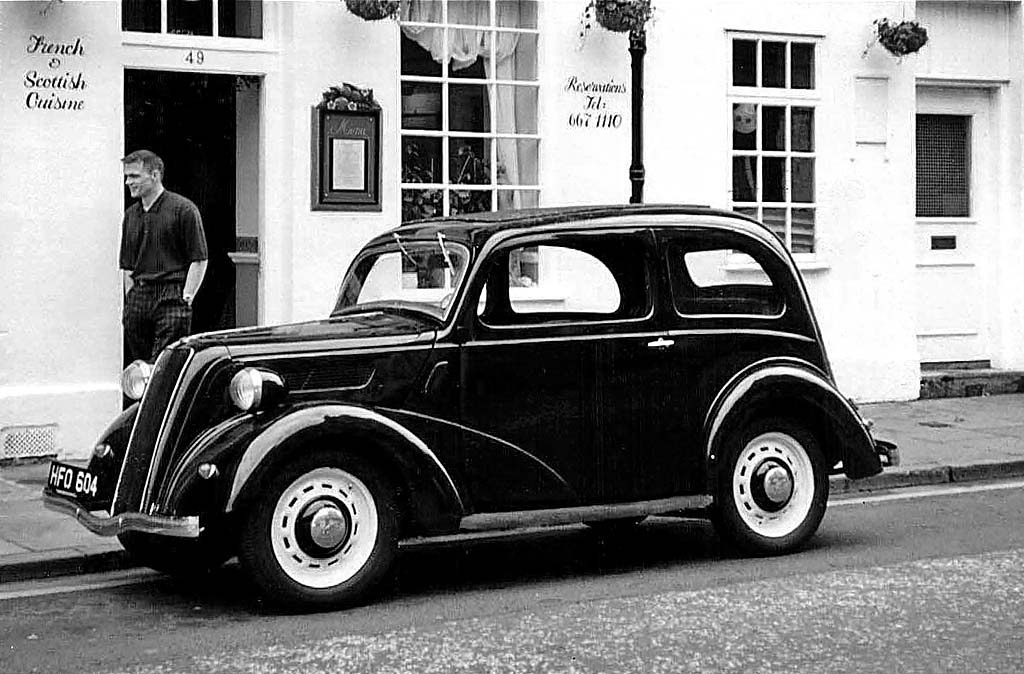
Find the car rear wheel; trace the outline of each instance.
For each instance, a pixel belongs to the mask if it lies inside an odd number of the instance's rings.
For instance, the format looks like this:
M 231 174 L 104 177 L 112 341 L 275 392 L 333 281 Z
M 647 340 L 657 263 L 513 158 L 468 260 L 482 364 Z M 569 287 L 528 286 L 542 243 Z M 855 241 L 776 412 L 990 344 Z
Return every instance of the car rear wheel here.
M 814 436 L 799 424 L 785 419 L 770 418 L 757 421 L 729 440 L 718 484 L 715 521 L 725 539 L 744 552 L 759 555 L 781 554 L 794 550 L 806 542 L 817 530 L 826 509 L 829 486 L 822 453 Z
M 266 596 L 280 603 L 325 608 L 351 604 L 365 597 L 383 578 L 393 563 L 397 549 L 398 518 L 392 490 L 381 474 L 374 467 L 355 457 L 318 452 L 287 466 L 268 483 L 247 517 L 239 552 L 240 561 Z

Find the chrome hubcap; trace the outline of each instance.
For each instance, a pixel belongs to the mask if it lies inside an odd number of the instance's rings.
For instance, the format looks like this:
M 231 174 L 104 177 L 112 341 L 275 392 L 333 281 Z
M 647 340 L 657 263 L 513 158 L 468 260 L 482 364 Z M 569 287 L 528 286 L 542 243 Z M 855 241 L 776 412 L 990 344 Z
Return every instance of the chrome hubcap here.
M 789 499 L 793 491 L 793 479 L 789 471 L 782 465 L 767 461 L 755 474 L 762 492 L 769 502 L 778 506 L 784 505 Z
M 341 544 L 347 536 L 349 528 L 345 517 L 338 507 L 332 504 L 328 504 L 318 509 L 313 515 L 308 525 L 311 539 L 318 546 L 327 550 L 335 548 Z

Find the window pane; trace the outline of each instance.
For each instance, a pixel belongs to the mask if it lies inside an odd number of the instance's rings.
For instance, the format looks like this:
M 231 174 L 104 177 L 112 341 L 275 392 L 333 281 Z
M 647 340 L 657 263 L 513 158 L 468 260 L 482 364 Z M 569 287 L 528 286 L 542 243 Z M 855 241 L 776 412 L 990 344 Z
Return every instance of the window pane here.
M 785 169 L 786 159 L 782 157 L 764 157 L 763 161 L 764 181 L 763 188 L 762 201 L 767 202 L 781 202 L 785 201 Z
M 449 88 L 449 129 L 455 131 L 486 132 L 490 130 L 490 111 L 487 93 L 487 86 L 482 84 L 452 84 Z
M 497 25 L 501 27 L 530 28 L 537 28 L 537 0 L 496 0 Z
M 805 253 L 814 252 L 815 211 L 812 209 L 793 209 L 792 214 L 793 221 L 792 226 L 792 250 L 794 253 L 803 252 Z
M 733 105 L 733 149 L 742 150 L 756 150 L 757 110 L 757 106 L 753 104 L 742 103 Z
M 453 189 L 450 193 L 450 215 L 456 215 L 491 211 L 492 195 L 492 191 L 488 190 Z
M 765 208 L 763 222 L 781 241 L 786 242 L 786 231 L 787 209 L 783 208 Z
M 449 182 L 455 184 L 479 184 L 484 185 L 491 184 L 491 178 L 490 151 L 491 143 L 490 139 L 452 137 L 449 142 L 450 161 L 449 166 Z
M 814 152 L 814 108 L 794 107 L 791 110 L 791 136 L 792 150 L 802 152 Z
M 538 130 L 537 114 L 538 106 L 538 88 L 533 86 L 523 86 L 495 85 L 495 96 L 496 130 L 500 133 L 536 134 Z
M 804 157 L 793 157 L 792 160 L 792 201 L 800 203 L 809 203 L 814 202 L 815 198 L 814 171 L 814 158 Z
M 418 82 L 403 82 L 401 86 L 402 96 L 402 129 L 418 129 L 441 130 L 441 84 Z
M 212 35 L 212 0 L 167 0 L 168 24 L 168 32 L 172 33 L 192 35 Z
M 487 74 L 484 67 L 484 57 L 474 54 L 453 55 L 449 63 L 448 76 L 455 79 L 487 79 Z M 482 39 L 483 31 L 460 30 L 449 31 L 455 45 L 459 44 L 460 33 L 467 35 L 466 39 Z M 467 37 L 470 33 L 474 37 Z
M 733 209 L 733 211 L 754 219 L 758 219 L 759 217 L 758 213 L 759 209 L 755 207 L 753 208 L 744 208 L 738 207 Z
M 764 41 L 762 45 L 762 87 L 786 87 L 786 62 L 785 58 L 786 42 L 772 42 Z
M 538 36 L 534 34 L 515 34 L 498 32 L 496 36 L 499 65 L 495 75 L 496 79 L 511 79 L 521 81 L 537 81 L 537 72 Z M 502 61 L 503 55 L 510 53 L 512 57 L 507 64 Z
M 440 77 L 442 72 L 440 63 L 434 60 L 428 51 L 406 35 L 402 34 L 400 43 L 401 57 L 401 74 L 415 76 L 433 76 Z
M 402 222 L 425 218 L 442 216 L 442 191 L 438 189 L 426 190 L 404 189 L 402 193 Z
M 140 32 L 160 32 L 160 2 L 152 0 L 122 0 L 122 30 Z
M 814 44 L 804 43 L 791 43 L 791 50 L 792 63 L 791 68 L 791 88 L 798 89 L 815 89 L 814 72 Z
M 757 188 L 757 161 L 756 157 L 747 156 L 733 157 L 733 200 L 739 202 L 756 202 Z
M 532 139 L 507 139 L 501 138 L 495 140 L 497 153 L 497 184 L 520 185 L 535 185 L 539 184 L 538 165 L 538 158 L 539 141 Z
M 498 210 L 509 210 L 530 209 L 539 207 L 539 190 L 501 190 L 497 192 L 498 198 Z
M 916 215 L 924 217 L 966 217 L 970 215 L 970 118 L 966 116 L 944 115 L 916 115 Z
M 741 247 L 737 249 L 730 247 L 690 250 L 683 244 L 675 244 L 670 247 L 668 255 L 672 297 L 677 311 L 682 314 L 695 315 L 743 315 L 776 316 L 782 312 L 783 306 L 781 296 L 774 286 L 771 279 L 759 262 Z M 736 252 L 743 253 L 746 264 L 755 267 L 752 271 L 745 270 L 741 281 L 726 268 L 730 255 Z
M 786 141 L 785 137 L 786 123 L 786 111 L 785 107 L 772 106 L 763 106 L 762 110 L 763 118 L 763 126 L 762 149 L 773 151 L 781 151 L 786 149 Z
M 442 138 L 414 137 L 402 136 L 402 172 L 401 181 L 405 183 L 441 183 L 443 179 L 442 172 Z
M 539 276 L 539 252 L 537 246 L 531 246 L 516 249 L 510 252 L 509 259 L 509 287 L 530 287 L 538 284 Z
M 733 86 L 756 86 L 756 42 L 751 40 L 733 40 Z
M 219 0 L 218 7 L 218 15 L 219 35 L 226 37 L 253 38 L 262 38 L 262 0 Z
M 491 25 L 490 4 L 487 0 L 447 0 L 448 10 L 448 24 L 483 25 Z

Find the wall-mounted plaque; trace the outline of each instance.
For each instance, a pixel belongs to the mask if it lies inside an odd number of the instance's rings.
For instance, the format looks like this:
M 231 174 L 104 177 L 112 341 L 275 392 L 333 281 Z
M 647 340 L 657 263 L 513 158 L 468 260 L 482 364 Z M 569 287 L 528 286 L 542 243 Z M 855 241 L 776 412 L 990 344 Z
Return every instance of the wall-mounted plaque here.
M 359 211 L 381 211 L 380 110 L 350 110 L 334 109 L 321 105 L 313 108 L 312 133 L 313 137 L 312 210 Z

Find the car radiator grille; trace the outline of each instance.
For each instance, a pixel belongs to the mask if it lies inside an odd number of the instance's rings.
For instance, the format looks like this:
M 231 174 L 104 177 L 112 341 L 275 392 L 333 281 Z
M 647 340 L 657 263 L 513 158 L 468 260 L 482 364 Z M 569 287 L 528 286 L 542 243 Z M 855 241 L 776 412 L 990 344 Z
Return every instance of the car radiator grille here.
M 187 348 L 164 350 L 156 361 L 155 369 L 140 405 L 139 410 L 131 435 L 115 493 L 111 515 L 129 511 L 140 511 L 151 462 L 167 411 L 171 405 L 181 373 L 193 352 Z

